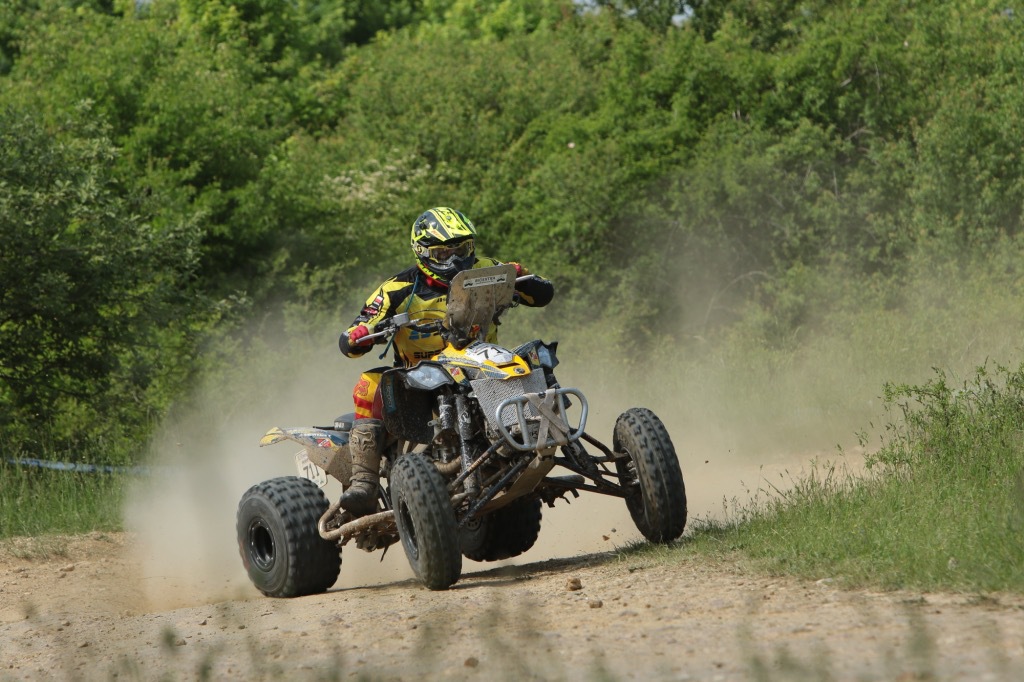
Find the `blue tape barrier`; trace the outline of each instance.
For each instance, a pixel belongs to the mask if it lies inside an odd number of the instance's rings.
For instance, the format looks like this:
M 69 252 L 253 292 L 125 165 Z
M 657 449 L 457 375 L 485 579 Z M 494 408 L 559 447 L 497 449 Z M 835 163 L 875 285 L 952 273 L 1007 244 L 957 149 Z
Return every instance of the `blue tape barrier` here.
M 5 458 L 6 462 L 16 465 L 37 468 L 86 473 L 145 475 L 152 473 L 152 468 L 143 466 L 134 466 L 130 467 L 122 466 L 98 465 L 79 463 L 63 462 L 30 458 Z

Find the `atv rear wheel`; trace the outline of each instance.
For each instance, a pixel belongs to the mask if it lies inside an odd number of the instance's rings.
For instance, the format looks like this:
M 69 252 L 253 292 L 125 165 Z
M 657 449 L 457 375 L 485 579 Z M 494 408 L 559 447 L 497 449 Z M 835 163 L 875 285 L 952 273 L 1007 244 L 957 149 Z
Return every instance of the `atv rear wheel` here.
M 618 417 L 613 434 L 613 450 L 629 456 L 615 460 L 623 485 L 637 484 L 634 492 L 625 498 L 627 507 L 638 529 L 650 542 L 667 543 L 679 538 L 685 528 L 687 509 L 684 481 L 675 449 L 664 425 L 652 411 L 642 408 L 631 408 Z
M 520 498 L 468 524 L 462 529 L 460 538 L 463 556 L 472 560 L 483 562 L 496 561 L 515 557 L 529 550 L 535 543 L 539 535 L 542 512 L 541 500 L 536 498 Z
M 444 590 L 454 584 L 461 576 L 462 562 L 459 541 L 459 530 L 444 479 L 431 462 L 418 454 L 408 454 L 397 459 L 390 475 L 390 491 L 399 536 L 410 564 L 416 576 L 430 590 Z
M 252 582 L 263 594 L 273 597 L 294 597 L 324 592 L 336 582 L 341 568 L 341 555 L 337 545 L 322 538 L 318 530 L 318 521 L 328 508 L 328 500 L 319 487 L 308 479 L 290 476 L 269 480 L 251 487 L 242 497 L 237 512 L 236 527 L 239 550 L 246 570 Z

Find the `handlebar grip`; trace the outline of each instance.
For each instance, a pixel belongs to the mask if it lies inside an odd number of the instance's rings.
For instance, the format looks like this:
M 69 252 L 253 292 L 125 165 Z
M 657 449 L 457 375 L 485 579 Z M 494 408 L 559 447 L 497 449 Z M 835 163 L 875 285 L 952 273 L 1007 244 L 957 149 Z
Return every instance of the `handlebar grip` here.
M 391 328 L 386 330 L 369 334 L 362 337 L 358 340 L 361 341 L 371 339 L 375 339 L 383 337 L 396 331 L 394 328 Z M 365 345 L 363 344 L 357 343 L 357 345 Z

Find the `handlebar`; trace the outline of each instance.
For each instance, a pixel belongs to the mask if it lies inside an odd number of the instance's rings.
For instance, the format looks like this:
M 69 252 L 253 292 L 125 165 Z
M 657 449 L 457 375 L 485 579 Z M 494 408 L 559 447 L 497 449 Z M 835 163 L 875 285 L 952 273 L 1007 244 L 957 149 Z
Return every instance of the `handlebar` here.
M 364 342 L 385 337 L 393 334 L 403 327 L 412 327 L 415 331 L 428 332 L 440 331 L 443 326 L 441 320 L 435 320 L 425 325 L 419 326 L 422 319 L 413 320 L 408 313 L 403 312 L 394 315 L 389 321 L 390 322 L 385 329 L 367 335 L 360 338 L 356 345 L 371 345 Z M 516 278 L 515 282 L 517 283 L 532 279 L 541 279 L 536 275 L 530 274 Z
M 390 324 L 383 330 L 363 336 L 360 341 L 375 339 L 380 338 L 395 333 L 401 328 L 415 323 L 410 318 L 409 313 L 399 313 L 390 318 Z M 414 321 L 419 323 L 419 320 Z

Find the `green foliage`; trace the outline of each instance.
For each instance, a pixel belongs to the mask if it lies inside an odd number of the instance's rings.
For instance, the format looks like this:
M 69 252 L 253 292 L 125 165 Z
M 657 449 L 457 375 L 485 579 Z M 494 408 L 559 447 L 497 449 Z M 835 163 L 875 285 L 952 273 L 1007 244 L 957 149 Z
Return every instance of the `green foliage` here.
M 159 350 L 176 351 L 180 336 L 187 333 L 176 320 L 193 257 L 190 228 L 159 230 L 140 216 L 145 204 L 120 188 L 110 173 L 117 153 L 100 129 L 69 123 L 69 130 L 46 130 L 21 111 L 0 110 L 0 281 L 5 282 L 0 299 L 0 412 L 3 429 L 32 441 L 34 434 L 51 428 L 72 453 L 84 441 L 106 434 L 117 438 L 146 418 L 145 408 L 140 412 L 125 411 L 118 403 L 142 399 L 158 376 Z M 124 423 L 90 426 L 90 422 L 118 416 Z M 152 334 L 157 326 L 168 326 L 158 339 Z
M 379 33 L 397 29 L 419 20 L 421 2 L 414 0 L 391 1 L 384 3 L 367 0 L 302 0 L 298 2 L 281 2 L 277 0 L 177 0 L 182 30 L 198 34 L 218 45 L 229 45 L 245 49 L 261 62 L 278 70 L 296 68 L 309 63 L 335 64 L 342 59 L 347 48 L 368 43 Z
M 663 30 L 671 24 L 678 17 L 683 17 L 690 9 L 691 3 L 684 0 L 596 0 L 593 4 L 607 11 L 611 11 L 639 22 L 649 28 L 657 30 Z
M 627 305 L 609 310 L 609 317 L 646 330 L 658 319 L 698 320 L 725 280 L 735 302 L 759 291 L 754 273 L 839 260 L 855 271 L 895 273 L 922 233 L 976 244 L 1013 230 L 1019 211 L 1012 88 L 1005 87 L 1019 57 L 1011 47 L 980 51 L 981 35 L 1004 46 L 1017 44 L 1017 24 L 987 4 L 934 8 L 880 1 L 853 8 L 822 3 L 696 4 L 681 27 L 649 31 L 644 13 L 679 13 L 678 3 L 611 4 L 589 13 L 562 2 L 286 3 L 185 0 L 122 15 L 46 3 L 34 22 L 11 22 L 20 58 L 9 80 L 10 94 L 52 114 L 84 98 L 112 125 L 125 179 L 160 195 L 168 217 L 203 216 L 203 285 L 219 297 L 244 289 L 259 300 L 288 294 L 290 273 L 311 265 L 309 245 L 339 253 L 353 268 L 383 257 L 385 273 L 404 256 L 400 247 L 381 247 L 427 204 L 458 203 L 483 227 L 499 255 L 529 261 L 558 280 L 566 295 L 616 300 L 651 272 L 673 273 L 658 280 L 658 305 L 635 317 Z M 324 196 L 323 179 L 394 167 L 396 158 L 416 169 L 397 171 L 407 191 L 388 207 L 390 222 L 343 209 Z M 277 175 L 295 140 L 307 140 L 302 184 Z M 956 71 L 972 77 L 977 97 L 961 98 Z M 624 265 L 617 253 L 636 242 L 651 246 Z M 701 270 L 715 263 L 714 283 Z M 974 156 L 965 167 L 951 159 Z
M 1011 4 L 982 1 L 936 5 L 879 0 L 850 4 L 818 2 L 599 2 L 587 7 L 563 0 L 414 0 L 386 3 L 360 1 L 170 0 L 139 5 L 128 1 L 16 0 L 0 7 L 0 98 L 51 132 L 75 120 L 74 140 L 98 140 L 82 126 L 103 131 L 105 193 L 81 197 L 117 208 L 82 239 L 120 244 L 117 230 L 145 229 L 160 237 L 189 234 L 178 250 L 199 264 L 186 282 L 181 263 L 143 259 L 164 292 L 215 312 L 182 314 L 172 326 L 140 315 L 119 334 L 174 355 L 175 378 L 147 384 L 157 350 L 127 364 L 118 350 L 63 390 L 114 395 L 137 425 L 145 413 L 158 417 L 196 368 L 223 356 L 193 353 L 200 336 L 224 340 L 227 350 L 243 344 L 246 314 L 269 324 L 300 324 L 296 320 L 350 319 L 366 285 L 409 263 L 407 226 L 426 206 L 448 204 L 463 209 L 480 227 L 483 252 L 521 261 L 557 282 L 559 295 L 549 316 L 536 315 L 538 330 L 595 323 L 608 346 L 675 344 L 679 337 L 721 342 L 750 333 L 750 352 L 798 351 L 824 310 L 850 311 L 863 302 L 849 290 L 867 290 L 870 309 L 885 318 L 936 253 L 955 265 L 966 251 L 980 254 L 978 268 L 994 249 L 1016 249 L 1024 195 L 1020 154 L 1020 23 Z M 92 413 L 64 397 L 47 410 L 76 425 Z M 67 347 L 109 347 L 100 331 Z M 145 288 L 113 277 L 109 292 Z M 20 401 L 7 388 L 5 405 Z M 98 330 L 112 324 L 99 313 Z M 837 273 L 849 287 L 830 284 Z
M 17 40 L 18 33 L 22 30 L 29 15 L 28 8 L 34 4 L 33 0 L 12 0 L 0 6 L 0 76 L 7 75 L 20 55 L 20 51 Z
M 576 10 L 571 1 L 563 0 L 422 0 L 422 20 L 414 29 L 418 35 L 452 41 L 471 39 L 490 42 L 540 30 L 549 29 L 574 15 Z
M 688 4 L 692 11 L 689 21 L 690 25 L 708 41 L 716 38 L 724 23 L 735 20 L 756 38 L 754 46 L 757 50 L 770 51 L 777 45 L 792 37 L 796 31 L 796 24 L 801 14 L 817 14 L 822 3 L 809 3 L 796 0 L 777 0 L 766 2 L 754 2 L 750 0 L 737 0 L 730 2 L 722 2 L 714 0 L 695 0 Z

